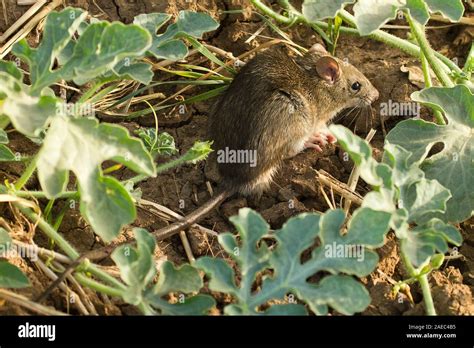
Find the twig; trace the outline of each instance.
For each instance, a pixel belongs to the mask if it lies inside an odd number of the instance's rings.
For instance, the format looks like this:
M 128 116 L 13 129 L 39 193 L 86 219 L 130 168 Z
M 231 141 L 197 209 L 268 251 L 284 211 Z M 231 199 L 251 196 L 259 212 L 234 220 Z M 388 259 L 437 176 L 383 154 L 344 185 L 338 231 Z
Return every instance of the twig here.
M 41 315 L 62 316 L 67 316 L 68 314 L 52 309 L 40 304 L 31 301 L 23 296 L 4 289 L 0 288 L 0 298 L 13 303 L 17 305 L 21 306 Z
M 91 315 L 98 315 L 98 313 L 95 307 L 82 287 L 74 277 L 70 274 L 67 277 L 68 280 L 76 290 L 79 295 L 81 298 L 84 304 L 87 308 Z
M 31 30 L 45 17 L 52 11 L 57 7 L 62 4 L 62 0 L 54 0 L 47 5 L 38 13 L 25 25 L 14 35 L 0 48 L 0 59 L 2 59 L 9 53 L 11 49 L 14 44 L 28 35 Z
M 350 189 L 350 187 L 346 184 L 341 182 L 323 170 L 318 170 L 320 171 L 315 171 L 318 179 L 320 183 L 325 185 L 329 187 L 343 197 L 347 199 L 352 201 L 360 206 L 362 203 L 363 197 L 356 192 Z
M 44 293 L 34 300 L 39 303 L 46 299 L 46 298 L 55 287 L 57 287 L 63 291 L 66 295 L 66 300 L 69 304 L 70 300 L 70 295 L 74 296 L 74 303 L 77 309 L 84 315 L 89 315 L 89 313 L 82 302 L 80 298 L 74 291 L 70 290 L 68 286 L 61 280 L 57 282 L 58 278 L 55 273 L 44 264 L 41 260 L 37 260 L 35 263 L 50 279 L 54 280 L 53 284 L 58 283 L 53 287 L 49 286 Z M 55 266 L 61 266 L 57 263 L 55 263 Z
M 145 209 L 153 214 L 157 215 L 162 218 L 168 221 L 173 220 L 178 220 L 183 218 L 183 216 L 175 212 L 168 208 L 157 203 L 153 202 L 143 199 L 141 199 L 138 204 L 142 209 Z M 213 236 L 218 236 L 218 233 L 202 226 L 196 223 L 193 227 L 197 227 L 202 231 Z M 148 205 L 153 207 L 159 211 L 156 211 L 143 207 Z
M 14 33 L 38 11 L 47 1 L 48 0 L 38 0 L 35 4 L 28 9 L 19 19 L 0 36 L 0 43 L 2 43 L 7 39 Z M 2 4 L 3 4 L 3 0 L 2 0 Z
M 185 231 L 180 231 L 180 233 L 179 233 L 181 241 L 185 250 L 185 252 L 190 263 L 193 263 L 195 260 L 195 258 L 192 252 L 192 250 L 190 246 L 190 244 Z

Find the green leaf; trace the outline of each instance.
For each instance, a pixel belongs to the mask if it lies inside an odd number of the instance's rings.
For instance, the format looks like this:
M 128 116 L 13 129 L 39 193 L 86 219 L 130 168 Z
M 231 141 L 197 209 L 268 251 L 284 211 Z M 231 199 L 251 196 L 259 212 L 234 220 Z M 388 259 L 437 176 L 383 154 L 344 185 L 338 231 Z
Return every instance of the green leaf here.
M 159 296 L 162 296 L 171 292 L 182 292 L 186 293 L 197 292 L 203 285 L 202 280 L 197 270 L 192 266 L 185 264 L 178 268 L 175 268 L 171 262 L 165 261 L 162 265 L 159 277 L 155 287 L 154 288 L 154 293 Z
M 300 316 L 307 315 L 308 313 L 305 307 L 306 306 L 295 304 L 279 304 L 271 306 L 268 310 L 265 311 L 265 315 L 278 316 L 284 316 L 282 315 L 291 316 Z
M 52 84 L 59 79 L 59 71 L 53 71 L 52 68 L 55 61 L 71 39 L 72 36 L 86 17 L 87 13 L 79 9 L 67 8 L 60 12 L 52 12 L 47 16 L 40 45 L 36 49 L 29 47 L 25 38 L 13 46 L 12 53 L 23 59 L 28 63 L 30 70 L 30 77 L 32 85 L 32 90 L 38 95 L 43 88 Z
M 421 224 L 429 220 L 428 216 L 433 215 L 430 213 L 444 213 L 446 210 L 446 203 L 451 197 L 451 193 L 436 180 L 428 180 L 423 178 L 417 183 L 412 185 L 407 189 L 403 190 L 403 194 L 401 196 L 401 202 L 403 202 L 403 207 L 406 208 L 409 213 L 409 218 L 408 222 L 416 222 L 417 224 Z
M 151 45 L 151 37 L 147 31 L 138 25 L 127 25 L 117 22 L 111 23 L 104 21 L 93 21 L 89 24 L 84 23 L 87 13 L 77 9 L 67 8 L 60 12 L 53 12 L 48 15 L 42 41 L 37 49 L 32 49 L 24 39 L 14 46 L 13 52 L 28 63 L 31 72 L 32 92 L 36 95 L 40 94 L 43 89 L 62 79 L 81 85 L 98 78 L 107 79 L 111 77 L 136 79 L 144 83 L 150 83 L 152 76 L 150 64 L 140 63 L 135 63 L 134 60 L 142 57 Z M 59 67 L 52 71 L 54 61 L 59 61 Z M 78 40 L 72 37 L 77 31 L 79 35 Z
M 136 133 L 142 140 L 145 146 L 150 153 L 152 157 L 156 157 L 157 155 L 164 156 L 172 156 L 178 153 L 175 142 L 174 138 L 170 134 L 166 132 L 162 132 L 157 134 L 155 128 L 140 128 Z
M 58 99 L 54 97 L 45 95 L 43 96 L 31 96 L 30 88 L 12 76 L 0 71 L 0 115 L 5 115 L 9 118 L 16 130 L 30 137 L 36 137 L 45 128 L 50 117 L 56 116 L 57 111 Z
M 323 19 L 328 18 L 334 18 L 340 10 L 344 8 L 346 4 L 351 4 L 355 2 L 355 0 L 305 0 L 302 7 L 302 13 L 308 20 L 312 22 Z
M 211 148 L 212 142 L 208 141 L 203 142 L 201 141 L 197 141 L 193 144 L 192 148 L 187 151 L 183 157 L 184 162 L 189 162 L 193 164 L 206 159 L 211 152 L 213 151 Z
M 18 68 L 16 64 L 12 62 L 1 60 L 0 61 L 0 72 L 5 72 L 7 73 L 16 79 L 20 81 L 24 80 L 23 79 L 23 74 Z
M 48 197 L 52 198 L 64 191 L 68 182 L 68 171 L 73 171 L 77 179 L 81 196 L 81 211 L 87 219 L 96 233 L 106 241 L 110 241 L 119 235 L 122 226 L 133 221 L 136 215 L 136 210 L 131 196 L 117 179 L 103 176 L 100 166 L 105 160 L 113 160 L 126 166 L 138 173 L 151 176 L 155 175 L 155 169 L 153 161 L 140 140 L 130 137 L 126 129 L 119 126 L 107 124 L 99 124 L 97 120 L 84 118 L 80 119 L 58 116 L 52 122 L 41 149 L 38 155 L 38 175 L 41 185 Z
M 0 144 L 0 162 L 5 162 L 14 161 L 16 160 L 16 156 L 15 155 L 7 146 Z
M 2 129 L 0 129 L 0 144 L 8 144 L 9 142 L 7 133 Z
M 30 286 L 28 278 L 23 274 L 19 268 L 5 261 L 0 260 L 0 287 L 7 288 L 22 288 Z
M 161 59 L 180 60 L 185 58 L 188 53 L 188 47 L 179 39 L 183 37 L 201 38 L 204 33 L 217 29 L 220 24 L 207 14 L 188 11 L 180 11 L 177 18 L 176 22 L 170 25 L 163 34 L 157 35 L 157 32 L 171 17 L 165 14 L 159 13 L 143 14 L 134 18 L 134 23 L 142 26 L 149 31 L 153 38 L 153 43 L 150 51 L 156 58 Z
M 428 6 L 426 4 L 425 0 L 407 0 L 406 3 L 406 7 L 409 11 L 411 16 L 416 20 L 423 25 L 424 25 L 429 21 L 430 15 Z
M 401 4 L 399 0 L 386 0 L 382 1 L 378 0 L 359 0 L 354 6 L 353 10 L 354 10 L 355 21 L 361 35 L 368 35 L 392 19 L 396 18 L 398 9 Z
M 136 228 L 134 232 L 137 242 L 137 249 L 131 247 L 127 245 L 118 247 L 112 254 L 112 258 L 119 268 L 121 274 L 121 278 L 125 281 L 128 286 L 127 290 L 124 294 L 124 300 L 131 304 L 138 305 L 143 301 L 143 293 L 147 286 L 153 279 L 156 273 L 155 263 L 153 257 L 155 246 L 155 240 L 146 230 Z
M 235 274 L 233 270 L 229 265 L 229 264 L 222 259 L 204 256 L 195 261 L 195 266 L 203 270 L 210 277 L 209 288 L 215 291 L 226 293 L 230 294 L 234 296 L 239 296 L 239 290 L 235 282 Z
M 380 186 L 388 178 L 385 176 L 390 174 L 390 172 L 380 170 L 378 167 L 384 166 L 384 164 L 379 164 L 372 156 L 372 150 L 369 144 L 364 140 L 358 137 L 345 127 L 338 125 L 330 125 L 329 128 L 332 133 L 337 139 L 341 146 L 350 156 L 357 166 L 359 166 L 361 171 L 360 176 L 369 184 L 375 186 Z
M 118 64 L 111 73 L 114 80 L 134 80 L 139 82 L 145 85 L 147 85 L 152 81 L 154 74 L 152 70 L 152 66 L 147 63 L 134 63 L 130 64 L 129 61 L 130 58 L 127 58 L 121 62 L 123 63 Z
M 427 23 L 430 17 L 430 12 L 439 12 L 454 22 L 459 21 L 464 12 L 464 7 L 461 0 L 408 0 L 404 1 L 394 0 L 387 0 L 383 1 L 377 0 L 359 0 L 354 6 L 354 11 L 355 21 L 361 35 L 368 35 L 372 33 L 390 20 L 395 19 L 398 11 L 408 9 L 411 16 L 423 25 Z
M 304 314 L 304 307 L 298 304 L 272 306 L 264 312 L 260 311 L 261 306 L 273 300 L 283 300 L 289 294 L 294 294 L 297 298 L 310 306 L 311 310 L 317 314 L 327 314 L 329 305 L 341 313 L 349 315 L 364 310 L 371 300 L 364 286 L 349 276 L 339 275 L 343 273 L 364 276 L 370 273 L 377 264 L 378 258 L 376 253 L 368 249 L 382 244 L 384 236 L 389 228 L 390 214 L 379 212 L 364 208 L 354 215 L 347 234 L 342 235 L 341 230 L 344 220 L 343 210 L 330 211 L 323 215 L 315 214 L 301 214 L 288 220 L 281 229 L 274 233 L 277 243 L 271 251 L 262 238 L 268 233 L 269 227 L 259 214 L 247 208 L 239 210 L 239 215 L 230 219 L 239 233 L 240 242 L 231 234 L 220 234 L 219 241 L 224 249 L 238 264 L 240 284 L 236 285 L 236 274 L 225 260 L 206 257 L 200 259 L 194 264 L 210 277 L 209 289 L 232 295 L 235 299 L 233 304 L 225 307 L 224 312 L 231 315 L 254 314 Z M 321 245 L 314 249 L 309 260 L 301 262 L 302 254 L 315 244 L 315 239 L 321 233 Z M 322 276 L 320 283 L 311 283 L 307 280 L 322 271 L 333 273 L 333 276 Z M 259 274 L 263 274 L 261 288 L 255 291 L 255 281 Z M 340 246 L 343 251 L 342 256 L 337 252 Z M 267 270 L 273 270 L 269 275 Z
M 412 94 L 412 99 L 420 102 L 444 113 L 447 120 L 447 125 L 439 125 L 421 120 L 408 120 L 400 122 L 387 136 L 387 141 L 397 145 L 412 153 L 409 163 L 422 162 L 421 166 L 428 179 L 436 180 L 450 191 L 453 197 L 448 201 L 446 216 L 448 221 L 459 222 L 469 218 L 474 212 L 474 167 L 473 163 L 474 143 L 474 96 L 466 86 L 458 85 L 452 88 L 436 87 L 426 89 Z M 430 150 L 437 143 L 443 143 L 444 147 L 440 152 L 426 159 Z
M 450 1 L 442 0 L 423 0 L 429 5 L 431 12 L 439 12 L 445 17 L 449 18 L 453 22 L 458 22 L 464 14 L 464 6 L 461 0 L 448 0 Z
M 430 259 L 437 251 L 444 254 L 448 251 L 448 242 L 452 243 L 458 246 L 462 244 L 462 236 L 456 228 L 438 219 L 434 218 L 425 225 L 416 227 L 408 233 L 406 242 L 402 244 L 402 250 L 408 257 L 415 267 L 419 267 Z
M 207 315 L 210 309 L 215 306 L 215 300 L 211 296 L 205 295 L 197 295 L 185 299 L 183 303 L 177 302 L 179 303 L 172 304 L 165 301 L 156 302 L 155 300 L 149 300 L 155 307 L 160 308 L 163 315 Z
M 4 228 L 0 227 L 0 249 L 1 251 L 5 251 L 8 250 L 12 242 L 12 240 L 9 234 Z M 4 257 L 3 256 L 0 252 L 0 257 Z
M 104 21 L 91 24 L 88 27 L 80 37 L 74 48 L 73 54 L 64 66 L 60 71 L 63 78 L 67 80 L 72 80 L 77 84 L 81 85 L 107 73 L 118 65 L 121 70 L 124 67 L 119 65 L 122 60 L 140 57 L 147 51 L 151 44 L 151 37 L 147 31 L 137 25 L 127 25 L 118 22 L 110 23 Z M 120 76 L 120 71 L 115 73 Z M 142 64 L 140 69 L 144 69 Z

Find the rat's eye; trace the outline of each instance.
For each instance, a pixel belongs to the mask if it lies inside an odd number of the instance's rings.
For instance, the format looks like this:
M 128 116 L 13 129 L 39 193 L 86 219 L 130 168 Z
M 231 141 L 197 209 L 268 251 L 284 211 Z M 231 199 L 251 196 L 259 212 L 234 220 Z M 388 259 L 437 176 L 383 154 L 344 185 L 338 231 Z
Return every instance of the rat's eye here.
M 351 90 L 355 92 L 358 92 L 361 88 L 361 84 L 358 82 L 354 82 L 351 86 Z

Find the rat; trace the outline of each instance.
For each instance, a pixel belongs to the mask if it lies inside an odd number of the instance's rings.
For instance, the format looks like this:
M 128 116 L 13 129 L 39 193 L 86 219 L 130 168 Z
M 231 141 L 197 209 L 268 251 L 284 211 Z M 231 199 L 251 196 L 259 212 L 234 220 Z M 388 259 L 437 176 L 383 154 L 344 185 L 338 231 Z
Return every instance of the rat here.
M 191 226 L 230 196 L 236 193 L 260 196 L 268 187 L 282 162 L 306 149 L 311 149 L 322 152 L 322 147 L 337 141 L 326 126 L 339 112 L 345 109 L 371 105 L 378 97 L 379 93 L 365 76 L 354 66 L 329 54 L 321 44 L 315 44 L 303 56 L 292 58 L 280 47 L 272 48 L 258 54 L 243 66 L 230 85 L 211 108 L 209 123 L 209 133 L 213 143 L 218 170 L 221 177 L 222 190 L 198 209 L 182 219 L 153 233 L 158 239 L 164 239 Z

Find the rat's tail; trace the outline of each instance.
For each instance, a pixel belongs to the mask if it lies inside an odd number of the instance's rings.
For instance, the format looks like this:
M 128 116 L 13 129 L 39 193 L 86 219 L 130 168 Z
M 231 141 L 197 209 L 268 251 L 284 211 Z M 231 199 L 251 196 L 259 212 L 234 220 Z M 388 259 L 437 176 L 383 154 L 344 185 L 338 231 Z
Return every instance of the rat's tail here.
M 206 216 L 212 210 L 226 199 L 236 192 L 233 190 L 224 190 L 214 196 L 197 209 L 188 215 L 170 225 L 155 231 L 151 233 L 157 240 L 162 240 L 167 238 L 175 234 L 188 228 Z

